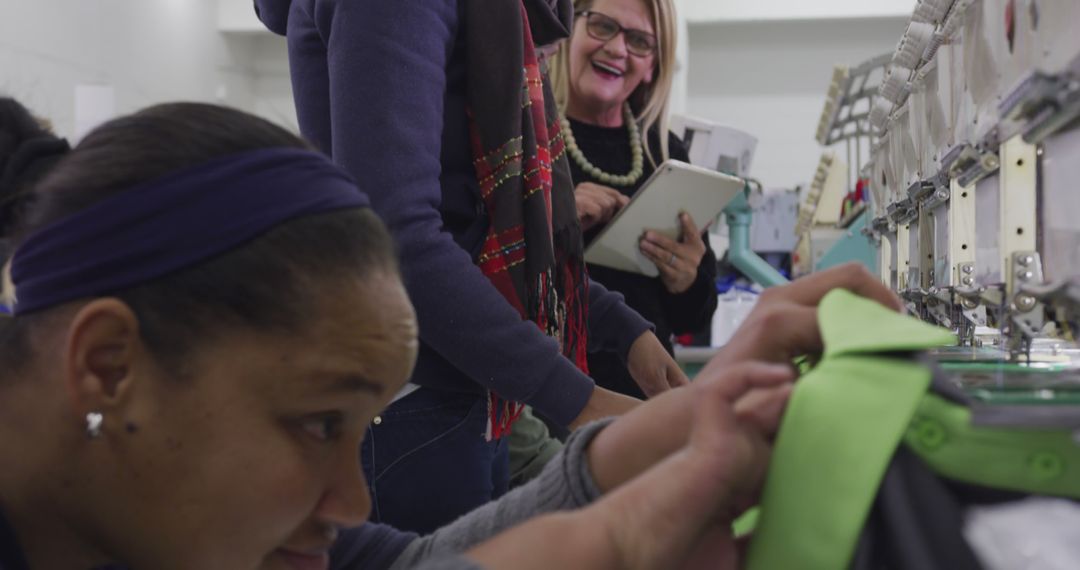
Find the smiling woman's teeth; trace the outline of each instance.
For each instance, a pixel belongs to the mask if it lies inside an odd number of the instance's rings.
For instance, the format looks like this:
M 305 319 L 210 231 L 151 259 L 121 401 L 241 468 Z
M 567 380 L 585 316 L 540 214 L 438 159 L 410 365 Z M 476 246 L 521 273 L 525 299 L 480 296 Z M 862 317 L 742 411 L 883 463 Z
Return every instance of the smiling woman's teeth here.
M 602 63 L 598 62 L 593 62 L 593 66 L 600 71 L 613 76 L 620 77 L 623 75 L 623 72 L 617 69 Z

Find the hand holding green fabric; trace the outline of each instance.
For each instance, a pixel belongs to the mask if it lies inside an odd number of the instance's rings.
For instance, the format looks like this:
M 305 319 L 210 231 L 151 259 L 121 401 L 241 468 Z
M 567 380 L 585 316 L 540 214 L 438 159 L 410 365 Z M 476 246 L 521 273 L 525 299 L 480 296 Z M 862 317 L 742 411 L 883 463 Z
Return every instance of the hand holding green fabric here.
M 724 557 L 724 568 L 735 569 L 735 547 L 729 528 L 740 498 L 757 493 L 769 458 L 769 440 L 773 430 L 763 431 L 758 425 L 740 420 L 735 403 L 752 391 L 788 385 L 794 377 L 789 367 L 745 362 L 712 379 L 651 399 L 599 432 L 587 451 L 587 460 L 603 497 L 585 509 L 535 518 L 469 552 L 469 557 L 489 568 L 539 569 L 560 568 L 612 568 L 642 570 L 681 568 L 708 558 L 713 569 L 718 556 Z M 691 420 L 675 446 L 664 430 L 654 429 L 656 419 L 666 417 L 675 402 L 686 404 L 677 411 Z M 625 458 L 641 451 L 656 459 L 640 470 L 638 464 Z M 691 402 L 677 399 L 692 394 Z M 523 558 L 522 552 L 535 553 Z
M 536 519 L 470 553 L 477 561 L 497 560 L 504 554 L 515 561 L 515 568 L 569 566 L 546 560 L 514 557 L 524 542 L 536 541 L 538 550 L 554 556 L 576 552 L 575 562 L 582 567 L 581 548 L 597 555 L 587 567 L 654 568 L 735 568 L 739 557 L 731 529 L 731 520 L 756 500 L 770 456 L 770 441 L 777 428 L 795 373 L 789 362 L 793 355 L 823 352 L 822 335 L 818 327 L 817 306 L 829 291 L 839 288 L 854 291 L 889 306 L 880 310 L 891 313 L 900 302 L 866 270 L 850 266 L 837 268 L 771 291 L 759 304 L 733 342 L 690 386 L 665 392 L 619 418 L 595 437 L 587 452 L 594 481 L 606 496 L 587 510 Z M 556 539 L 566 548 L 549 549 Z
M 696 397 L 693 387 L 721 380 L 729 370 L 742 363 L 758 361 L 788 365 L 794 356 L 824 351 L 817 319 L 817 305 L 828 292 L 839 288 L 852 291 L 883 305 L 885 311 L 899 311 L 902 306 L 899 299 L 861 265 L 848 264 L 806 277 L 784 286 L 771 289 L 765 293 L 727 347 L 702 370 L 689 389 L 681 389 L 662 393 L 626 416 L 636 420 L 615 423 L 601 434 L 593 445 L 604 449 L 610 440 L 618 443 L 603 451 L 625 460 L 624 473 L 638 474 L 683 445 L 690 431 L 691 410 Z M 755 390 L 744 395 L 736 404 L 736 411 L 741 421 L 751 422 L 768 433 L 774 432 L 786 401 L 788 386 L 774 390 Z M 610 488 L 625 480 L 597 471 L 594 463 L 594 473 L 601 485 L 610 480 Z M 653 442 L 650 446 L 639 445 L 643 441 Z
M 727 376 L 738 364 L 763 360 L 782 364 L 791 374 L 790 357 L 824 350 L 818 325 L 817 305 L 828 292 L 839 288 L 857 292 L 881 304 L 881 311 L 894 314 L 900 307 L 900 301 L 863 268 L 845 265 L 773 290 L 766 294 L 729 347 L 703 370 L 689 388 L 670 391 L 653 398 L 601 432 L 590 448 L 590 461 L 595 479 L 602 490 L 618 488 L 685 446 L 691 432 L 693 415 L 688 412 L 701 397 L 699 391 L 709 386 L 729 381 Z M 774 388 L 753 390 L 742 395 L 734 404 L 738 429 L 754 428 L 767 437 L 775 432 L 791 386 L 784 382 Z M 688 562 L 715 560 L 723 553 L 734 556 L 730 526 L 725 523 L 701 529 L 702 534 Z M 729 505 L 733 517 L 755 502 L 763 473 L 750 477 L 751 485 L 744 484 L 732 489 Z
M 833 570 L 846 567 L 884 471 L 929 383 L 931 372 L 923 365 L 891 355 L 956 343 L 953 333 L 902 315 L 846 291 L 838 290 L 827 295 L 817 310 L 826 356 L 816 368 L 800 380 L 789 403 L 776 443 L 761 506 L 760 521 L 749 552 L 748 567 L 752 570 L 782 568 Z

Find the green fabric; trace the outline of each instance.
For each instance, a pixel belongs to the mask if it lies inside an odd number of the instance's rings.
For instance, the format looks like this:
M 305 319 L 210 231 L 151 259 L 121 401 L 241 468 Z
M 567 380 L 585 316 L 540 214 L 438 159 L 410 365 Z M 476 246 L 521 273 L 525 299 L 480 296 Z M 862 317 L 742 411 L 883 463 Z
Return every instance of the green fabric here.
M 760 519 L 751 546 L 747 568 L 751 570 L 768 570 L 788 568 L 834 570 L 846 567 L 881 479 L 919 401 L 929 384 L 931 373 L 924 367 L 911 362 L 874 357 L 847 356 L 822 360 L 818 367 L 799 381 L 789 403 L 775 445 L 761 505 Z
M 756 530 L 760 515 L 760 507 L 753 507 L 738 517 L 732 524 L 732 531 L 735 537 L 742 538 L 750 535 Z
M 796 384 L 778 434 L 761 504 L 761 510 L 746 566 L 751 570 L 806 569 L 836 570 L 847 566 L 884 472 L 930 382 L 931 372 L 914 362 L 872 354 L 921 350 L 955 341 L 951 333 L 898 314 L 846 291 L 839 290 L 829 293 L 818 307 L 819 323 L 826 349 L 822 361 Z
M 873 301 L 862 298 L 846 290 L 834 290 L 823 299 L 818 310 L 819 323 L 825 347 L 825 359 L 842 355 L 916 351 L 956 344 L 956 336 L 952 332 L 897 313 Z
M 971 426 L 971 411 L 965 407 L 950 403 L 935 395 L 926 395 L 921 401 L 905 436 L 905 443 L 939 474 L 952 479 L 989 487 L 1038 494 L 1080 499 L 1080 449 L 1067 430 L 1018 430 Z
M 564 447 L 560 441 L 551 437 L 547 426 L 532 414 L 531 408 L 526 406 L 521 416 L 513 424 L 511 433 L 508 439 L 510 484 L 511 488 L 518 487 L 540 475 L 545 465 Z

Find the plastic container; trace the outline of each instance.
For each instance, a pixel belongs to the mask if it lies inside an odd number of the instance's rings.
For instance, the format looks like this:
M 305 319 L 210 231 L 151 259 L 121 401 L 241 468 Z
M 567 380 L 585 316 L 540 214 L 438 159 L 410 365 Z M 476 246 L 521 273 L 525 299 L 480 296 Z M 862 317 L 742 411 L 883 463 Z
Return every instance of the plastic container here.
M 758 292 L 744 286 L 733 286 L 718 295 L 718 304 L 712 320 L 710 343 L 712 347 L 720 347 L 726 345 L 754 307 L 758 298 Z

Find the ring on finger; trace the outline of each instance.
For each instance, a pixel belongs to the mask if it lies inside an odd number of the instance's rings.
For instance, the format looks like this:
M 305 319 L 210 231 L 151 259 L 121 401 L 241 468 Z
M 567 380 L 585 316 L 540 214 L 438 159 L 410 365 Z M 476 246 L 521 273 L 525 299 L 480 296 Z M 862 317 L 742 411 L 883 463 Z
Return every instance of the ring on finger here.
M 668 261 L 668 265 L 674 266 L 677 257 L 675 253 L 671 253 L 671 255 Z

